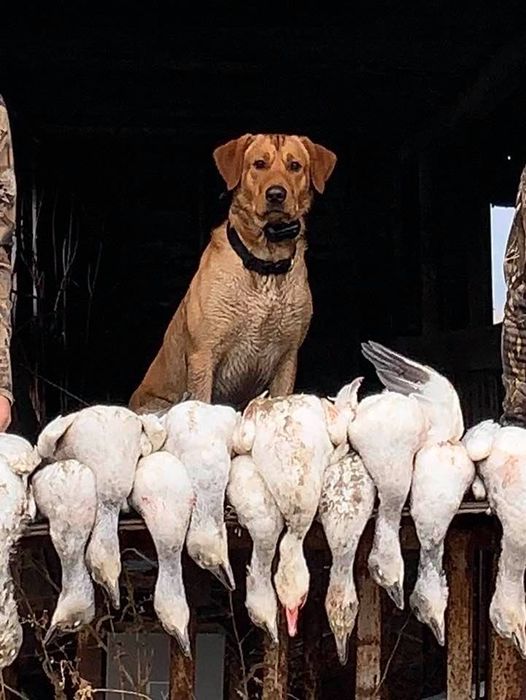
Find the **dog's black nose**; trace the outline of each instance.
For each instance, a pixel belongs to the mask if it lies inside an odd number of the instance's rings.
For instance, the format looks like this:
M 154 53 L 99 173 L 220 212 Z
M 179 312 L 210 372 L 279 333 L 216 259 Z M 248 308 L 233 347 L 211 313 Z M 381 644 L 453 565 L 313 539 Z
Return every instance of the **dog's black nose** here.
M 282 203 L 286 198 L 287 193 L 284 187 L 280 186 L 271 186 L 266 190 L 265 194 L 266 198 L 269 203 Z

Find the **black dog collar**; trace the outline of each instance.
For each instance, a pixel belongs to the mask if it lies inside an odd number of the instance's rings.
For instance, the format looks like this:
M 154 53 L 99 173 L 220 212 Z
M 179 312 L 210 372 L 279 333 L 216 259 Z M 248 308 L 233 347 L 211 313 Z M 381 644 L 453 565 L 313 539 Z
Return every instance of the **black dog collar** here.
M 227 237 L 232 248 L 241 259 L 245 268 L 249 270 L 265 276 L 272 275 L 286 274 L 290 270 L 292 263 L 292 258 L 287 258 L 276 261 L 269 261 L 261 259 L 252 254 L 244 244 L 236 230 L 227 221 Z

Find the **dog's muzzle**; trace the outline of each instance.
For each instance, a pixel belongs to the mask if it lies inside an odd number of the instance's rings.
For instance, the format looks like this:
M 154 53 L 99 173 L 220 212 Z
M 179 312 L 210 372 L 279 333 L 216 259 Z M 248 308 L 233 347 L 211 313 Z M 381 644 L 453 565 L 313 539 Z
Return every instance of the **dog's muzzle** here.
M 263 230 L 264 234 L 269 242 L 276 243 L 295 238 L 299 235 L 301 227 L 299 221 L 293 221 L 293 222 L 270 224 L 272 223 L 266 224 Z

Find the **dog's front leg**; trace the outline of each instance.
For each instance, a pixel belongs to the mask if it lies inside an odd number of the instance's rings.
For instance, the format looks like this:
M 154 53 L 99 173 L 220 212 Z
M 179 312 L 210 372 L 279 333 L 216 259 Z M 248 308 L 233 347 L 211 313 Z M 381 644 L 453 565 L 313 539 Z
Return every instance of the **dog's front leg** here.
M 212 398 L 213 382 L 213 359 L 211 353 L 205 352 L 192 353 L 188 358 L 188 368 L 187 391 L 192 399 L 210 403 Z
M 295 350 L 286 354 L 278 367 L 270 386 L 270 394 L 272 397 L 287 396 L 293 393 L 295 383 L 297 368 L 297 351 Z

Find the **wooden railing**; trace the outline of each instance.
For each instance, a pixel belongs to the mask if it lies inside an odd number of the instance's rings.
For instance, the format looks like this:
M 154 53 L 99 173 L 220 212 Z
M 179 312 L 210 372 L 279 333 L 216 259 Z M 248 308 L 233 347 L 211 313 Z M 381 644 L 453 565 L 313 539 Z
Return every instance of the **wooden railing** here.
M 488 620 L 488 607 L 493 588 L 494 569 L 499 551 L 500 527 L 493 516 L 487 516 L 487 503 L 464 502 L 451 527 L 446 542 L 445 568 L 449 587 L 446 648 L 441 652 L 426 630 L 415 621 L 407 608 L 401 615 L 368 575 L 367 562 L 374 524 L 372 518 L 362 538 L 355 565 L 360 608 L 353 636 L 345 678 L 355 679 L 350 686 L 342 675 L 340 698 L 422 700 L 430 671 L 444 669 L 441 693 L 449 700 L 524 700 L 524 664 L 510 645 L 495 635 Z M 301 634 L 302 655 L 301 694 L 297 691 L 298 681 L 290 669 L 298 662 L 291 657 L 299 642 L 289 643 L 282 620 L 280 648 L 274 648 L 264 640 L 260 696 L 266 700 L 285 700 L 293 696 L 292 685 L 294 681 L 296 697 L 323 700 L 328 660 L 322 654 L 322 631 L 327 632 L 323 602 L 325 592 L 318 579 L 319 573 L 329 560 L 325 538 L 320 526 L 314 525 L 305 544 L 307 554 L 317 567 L 311 576 L 310 602 L 302 613 Z M 171 645 L 170 675 L 171 683 L 170 700 L 187 700 L 193 696 L 195 670 L 192 662 L 181 655 L 175 641 Z M 81 643 L 77 651 L 85 678 L 96 687 L 103 687 L 103 678 L 97 677 L 104 665 L 100 657 L 104 654 L 96 645 Z M 236 567 L 236 578 L 241 582 L 251 547 L 250 539 L 230 513 L 228 520 L 232 558 L 244 559 L 245 565 Z M 147 536 L 141 519 L 128 516 L 120 524 L 122 547 L 135 546 Z M 416 558 L 419 546 L 411 519 L 405 511 L 401 530 L 401 540 L 405 558 Z M 225 697 L 245 698 L 238 664 L 228 663 L 224 666 L 228 679 Z M 20 547 L 31 546 L 46 537 L 47 525 L 43 522 L 30 526 Z M 421 643 L 415 656 L 411 651 L 415 647 L 407 624 L 426 639 L 427 651 Z M 407 680 L 403 665 L 418 666 L 419 671 Z M 197 622 L 193 616 L 190 628 L 195 632 Z M 410 583 L 406 574 L 406 599 Z

